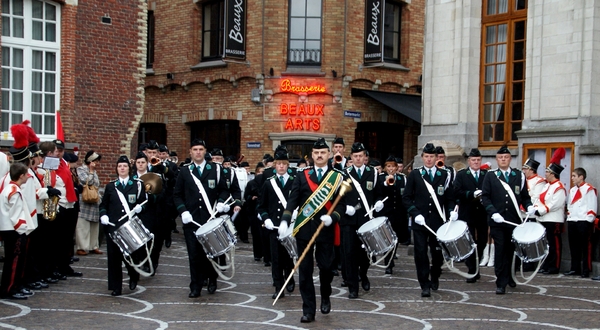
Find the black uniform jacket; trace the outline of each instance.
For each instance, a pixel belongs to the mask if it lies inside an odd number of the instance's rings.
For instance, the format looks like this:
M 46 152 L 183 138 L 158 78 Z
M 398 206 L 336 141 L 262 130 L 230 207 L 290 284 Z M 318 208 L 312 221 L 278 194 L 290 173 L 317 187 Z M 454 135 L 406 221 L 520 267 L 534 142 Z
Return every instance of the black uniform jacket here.
M 310 180 L 318 185 L 317 173 L 311 166 L 297 171 L 288 200 L 288 204 L 282 216 L 282 220 L 286 220 L 289 224 L 293 210 L 297 207 L 301 208 L 309 197 L 313 193 L 307 181 L 306 175 L 308 174 Z M 339 221 L 341 214 L 345 212 L 346 205 L 340 201 L 331 215 L 333 221 L 332 225 L 323 228 L 316 240 L 318 242 L 329 242 L 333 244 L 334 238 L 334 224 Z M 314 215 L 310 221 L 302 226 L 296 236 L 301 239 L 310 240 L 312 236 L 316 231 L 321 222 L 320 217 L 328 212 L 324 206 L 318 213 Z M 322 174 L 323 180 L 328 175 L 330 171 L 335 171 L 343 175 L 341 171 L 334 169 L 329 165 L 326 172 Z M 337 198 L 338 189 L 330 199 L 332 203 Z M 300 208 L 297 212 L 303 212 Z
M 376 201 L 380 199 L 382 192 L 381 188 L 382 186 L 381 182 L 378 182 L 378 173 L 373 167 L 366 165 L 360 179 L 359 178 L 354 166 L 351 166 L 345 169 L 346 174 L 351 177 L 360 184 L 369 208 L 373 207 Z M 371 219 L 367 216 L 365 216 L 368 210 L 353 181 L 352 186 L 353 189 L 345 194 L 344 198 L 345 204 L 355 207 L 360 206 L 353 216 L 345 215 L 345 209 L 340 222 L 340 226 L 361 226 Z
M 384 204 L 384 208 L 376 215 L 381 216 L 385 216 L 389 219 L 406 219 L 407 215 L 406 210 L 403 204 L 402 197 L 407 181 L 405 174 L 395 174 L 394 185 L 385 185 L 386 179 L 388 177 L 388 173 L 381 173 L 379 176 L 379 184 L 382 190 L 382 198 L 388 197 Z
M 230 195 L 227 185 L 226 174 L 223 170 L 222 166 L 211 162 L 207 162 L 204 167 L 201 177 L 198 177 L 198 171 L 193 163 L 185 167 L 181 167 L 176 183 L 173 196 L 176 208 L 180 215 L 186 211 L 190 212 L 195 222 L 203 225 L 210 217 L 211 210 L 207 210 L 207 205 L 192 175 L 199 179 L 203 186 L 209 200 L 208 203 L 213 209 L 217 202 L 224 202 Z M 183 226 L 188 227 L 196 228 L 199 227 L 192 223 L 188 223 Z
M 504 223 L 497 223 L 491 219 L 491 215 L 498 212 L 506 220 L 517 224 L 521 224 L 521 214 L 516 209 L 509 194 L 505 189 L 500 180 L 504 180 L 502 172 L 497 168 L 488 172 L 484 179 L 482 192 L 482 201 L 488 216 L 488 225 L 496 227 L 513 227 L 512 225 Z M 524 174 L 519 170 L 511 168 L 508 184 L 514 195 L 519 206 L 523 206 L 525 209 L 532 204 L 530 196 L 528 192 L 526 181 Z
M 486 221 L 487 215 L 482 203 L 481 202 L 481 196 L 477 198 L 473 197 L 476 190 L 482 190 L 484 179 L 487 172 L 486 170 L 480 170 L 478 180 L 476 181 L 472 171 L 468 167 L 457 172 L 456 177 L 453 184 L 455 196 L 457 199 L 457 203 L 459 206 L 459 219 L 464 221 L 473 226 L 477 222 Z
M 147 198 L 144 188 L 144 184 L 141 180 L 135 179 L 130 176 L 126 185 L 124 187 L 119 180 L 109 182 L 105 187 L 105 191 L 101 203 L 99 207 L 100 211 L 100 216 L 107 215 L 111 223 L 115 224 L 115 226 L 105 226 L 105 230 L 110 233 L 112 232 L 129 219 L 127 217 L 119 222 L 117 221 L 127 213 L 118 195 L 117 190 L 122 193 L 131 212 L 136 205 L 140 204 L 146 200 Z M 142 211 L 139 216 L 141 216 L 145 211 Z
M 281 187 L 281 184 L 278 175 L 275 175 L 266 180 L 266 181 L 263 185 L 259 203 L 257 210 L 263 220 L 271 219 L 274 225 L 275 226 L 279 226 L 285 208 L 282 204 L 272 184 L 274 182 L 281 191 L 286 202 L 289 197 L 295 178 L 290 175 L 284 187 Z
M 413 219 L 419 214 L 423 216 L 427 225 L 435 232 L 443 224 L 444 220 L 440 215 L 435 205 L 433 198 L 437 198 L 440 208 L 445 212 L 447 219 L 449 216 L 449 212 L 454 209 L 455 203 L 453 196 L 453 190 L 449 170 L 434 168 L 435 172 L 431 181 L 425 167 L 419 167 L 409 173 L 403 196 L 403 203 L 409 214 Z M 435 196 L 436 197 L 432 197 L 425 184 L 424 179 L 432 186 Z M 424 226 L 414 225 L 412 230 L 427 230 Z

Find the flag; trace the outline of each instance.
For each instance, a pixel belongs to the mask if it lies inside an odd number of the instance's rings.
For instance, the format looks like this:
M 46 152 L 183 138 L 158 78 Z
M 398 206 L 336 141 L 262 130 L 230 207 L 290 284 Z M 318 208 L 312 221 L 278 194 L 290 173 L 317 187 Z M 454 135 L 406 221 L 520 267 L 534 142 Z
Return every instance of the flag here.
M 62 141 L 65 142 L 64 137 L 64 133 L 62 124 L 59 110 L 56 110 L 56 133 L 57 139 Z

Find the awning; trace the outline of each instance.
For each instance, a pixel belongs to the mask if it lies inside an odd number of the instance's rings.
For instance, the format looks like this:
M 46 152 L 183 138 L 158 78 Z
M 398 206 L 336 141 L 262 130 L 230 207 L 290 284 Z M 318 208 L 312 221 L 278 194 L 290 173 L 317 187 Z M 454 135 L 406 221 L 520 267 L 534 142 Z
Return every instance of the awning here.
M 351 97 L 369 97 L 381 103 L 418 123 L 421 123 L 421 96 L 417 95 L 413 95 L 367 90 L 352 88 L 351 93 Z

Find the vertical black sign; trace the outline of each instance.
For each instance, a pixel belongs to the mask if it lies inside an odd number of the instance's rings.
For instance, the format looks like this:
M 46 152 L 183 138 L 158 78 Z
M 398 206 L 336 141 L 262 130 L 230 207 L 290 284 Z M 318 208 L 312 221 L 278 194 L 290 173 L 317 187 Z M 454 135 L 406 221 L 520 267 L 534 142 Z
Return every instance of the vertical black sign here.
M 365 17 L 365 37 L 364 58 L 364 62 L 366 63 L 383 62 L 383 46 L 384 6 L 385 0 L 366 0 Z
M 246 40 L 246 0 L 226 0 L 225 48 L 224 54 L 224 58 L 240 59 L 244 60 L 246 56 L 245 50 Z

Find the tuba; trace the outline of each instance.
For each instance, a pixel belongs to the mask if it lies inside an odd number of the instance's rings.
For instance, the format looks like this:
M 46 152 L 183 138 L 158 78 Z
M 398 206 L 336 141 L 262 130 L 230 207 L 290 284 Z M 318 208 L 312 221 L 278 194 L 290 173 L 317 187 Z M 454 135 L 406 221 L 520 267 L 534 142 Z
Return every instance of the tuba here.
M 58 203 L 60 198 L 57 196 L 52 196 L 43 201 L 43 215 L 44 219 L 51 221 L 55 220 L 58 209 Z M 51 172 L 50 170 L 45 170 L 44 179 L 44 183 L 46 187 L 51 186 L 50 176 Z

